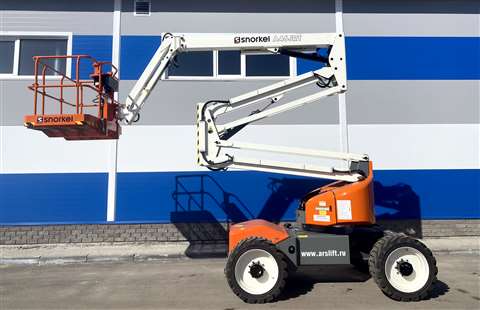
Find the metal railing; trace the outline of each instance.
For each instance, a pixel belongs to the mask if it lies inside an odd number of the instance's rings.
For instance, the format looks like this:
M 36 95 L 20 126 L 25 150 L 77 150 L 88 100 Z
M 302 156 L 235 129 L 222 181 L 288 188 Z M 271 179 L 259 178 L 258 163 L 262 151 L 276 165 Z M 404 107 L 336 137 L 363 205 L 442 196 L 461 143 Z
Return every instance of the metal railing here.
M 118 69 L 109 62 L 101 62 L 88 55 L 64 55 L 60 56 L 34 56 L 34 83 L 29 87 L 34 93 L 34 114 L 38 116 L 39 112 L 38 107 L 40 103 L 40 114 L 45 115 L 46 98 L 49 98 L 59 103 L 59 114 L 64 114 L 64 104 L 74 108 L 75 114 L 84 114 L 84 108 L 90 108 L 97 107 L 97 117 L 102 119 L 103 115 L 102 108 L 104 104 L 110 104 L 117 103 L 114 99 L 114 94 L 105 90 L 103 83 L 102 75 L 108 74 L 115 79 Z M 66 64 L 68 59 L 74 60 L 74 78 L 68 76 L 47 63 L 47 61 L 58 60 L 65 60 Z M 98 80 L 90 79 L 86 80 L 80 78 L 81 60 L 89 61 L 92 68 L 91 77 L 98 76 Z M 86 89 L 93 91 L 92 97 L 96 98 L 86 104 L 84 101 L 85 96 L 84 91 Z M 74 89 L 75 93 L 74 100 L 67 100 L 65 94 L 65 89 Z M 47 74 L 53 72 L 59 77 L 52 80 L 47 78 Z M 111 66 L 112 71 L 108 72 L 103 69 L 107 65 Z M 52 93 L 53 89 L 59 89 L 58 96 Z

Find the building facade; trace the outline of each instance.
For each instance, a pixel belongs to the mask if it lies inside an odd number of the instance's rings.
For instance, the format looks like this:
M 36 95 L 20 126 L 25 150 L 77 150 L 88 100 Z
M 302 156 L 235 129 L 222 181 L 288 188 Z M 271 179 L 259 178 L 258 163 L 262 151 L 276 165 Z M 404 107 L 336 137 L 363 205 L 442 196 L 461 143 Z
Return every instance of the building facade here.
M 179 67 L 172 67 L 158 84 L 142 112 L 139 122 L 123 128 L 119 141 L 68 141 L 50 138 L 22 126 L 23 115 L 33 113 L 32 94 L 26 87 L 32 83 L 33 55 L 88 54 L 99 60 L 110 61 L 118 67 L 120 77 L 119 100 L 123 101 L 160 43 L 162 33 L 269 32 L 327 32 L 344 31 L 346 36 L 348 88 L 344 102 L 334 97 L 251 126 L 242 136 L 270 143 L 367 153 L 374 162 L 376 211 L 381 221 L 415 226 L 412 233 L 427 235 L 478 234 L 480 213 L 480 4 L 473 0 L 449 1 L 306 0 L 290 1 L 150 0 L 19 1 L 2 0 L 0 7 L 0 243 L 122 241 L 149 240 L 216 239 L 225 221 L 239 221 L 257 217 L 277 221 L 292 221 L 301 196 L 325 182 L 320 180 L 249 171 L 210 172 L 195 165 L 195 103 L 215 99 L 226 99 L 312 69 L 316 64 L 283 56 L 247 55 L 214 51 L 179 56 Z M 70 69 L 70 63 L 60 63 L 59 68 Z

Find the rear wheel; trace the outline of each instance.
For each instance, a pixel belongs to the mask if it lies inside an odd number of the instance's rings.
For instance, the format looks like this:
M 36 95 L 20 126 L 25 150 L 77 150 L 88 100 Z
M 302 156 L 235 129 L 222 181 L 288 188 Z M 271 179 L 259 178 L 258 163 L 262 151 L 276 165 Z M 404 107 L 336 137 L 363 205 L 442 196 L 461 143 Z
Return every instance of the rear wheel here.
M 272 243 L 265 239 L 261 238 L 248 238 L 238 244 L 229 256 L 225 270 L 226 277 L 229 285 L 233 292 L 244 301 L 248 303 L 263 303 L 271 301 L 278 297 L 282 291 L 285 285 L 285 281 L 288 275 L 287 266 L 284 256 Z
M 369 260 L 369 269 L 372 277 L 379 287 L 385 294 L 393 299 L 401 301 L 417 301 L 427 297 L 436 279 L 437 272 L 436 261 L 432 253 L 424 244 L 417 240 L 407 236 L 399 234 L 389 234 L 378 240 L 370 253 Z

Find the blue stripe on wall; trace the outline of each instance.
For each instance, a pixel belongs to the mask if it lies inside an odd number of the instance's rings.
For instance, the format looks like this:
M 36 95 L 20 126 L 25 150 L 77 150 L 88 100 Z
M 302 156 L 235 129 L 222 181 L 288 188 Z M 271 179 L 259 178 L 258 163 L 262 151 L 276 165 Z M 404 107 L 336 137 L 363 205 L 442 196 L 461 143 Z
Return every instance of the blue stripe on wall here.
M 0 224 L 6 225 L 11 224 L 19 225 L 24 224 L 57 223 L 81 223 L 104 222 L 106 218 L 107 188 L 108 175 L 104 173 L 67 173 L 63 174 L 0 174 Z
M 111 62 L 112 58 L 112 43 L 113 41 L 112 36 L 106 35 L 74 35 L 72 39 L 72 55 L 90 55 L 98 61 L 106 61 Z M 80 79 L 88 79 L 93 70 L 91 63 L 83 59 L 80 63 Z M 72 61 L 72 77 L 76 79 L 75 72 L 75 61 Z M 105 66 L 105 70 L 110 70 L 110 66 Z
M 224 222 L 227 216 L 236 222 L 258 217 L 273 220 L 293 220 L 298 203 L 307 192 L 327 182 L 323 180 L 249 171 L 230 171 L 197 173 L 181 172 L 119 173 L 117 179 L 117 198 L 116 223 L 135 222 L 171 222 L 178 218 L 199 221 L 216 219 Z M 107 175 L 102 173 L 83 174 L 11 174 L 0 175 L 0 224 L 103 223 L 106 219 Z M 480 218 L 480 169 L 470 170 L 375 170 L 375 195 L 377 216 L 381 219 L 435 219 Z M 188 212 L 201 210 L 205 212 Z
M 348 79 L 357 80 L 470 80 L 480 79 L 480 37 L 346 37 L 346 44 Z
M 159 46 L 161 41 L 161 36 L 135 36 L 121 36 L 121 57 L 120 61 L 121 71 L 121 79 L 126 80 L 134 80 L 138 79 Z
M 327 182 L 322 180 L 267 173 L 246 171 L 234 171 L 232 172 L 183 173 L 171 172 L 149 173 L 120 173 L 118 177 L 117 218 L 118 222 L 141 221 L 171 222 L 171 213 L 177 210 L 199 210 L 202 206 L 219 220 L 226 220 L 225 209 L 232 213 L 228 216 L 236 220 L 240 220 L 258 217 L 270 220 L 293 220 L 299 200 L 308 192 Z M 375 170 L 375 187 L 376 211 L 379 218 L 390 219 L 431 219 L 480 218 L 480 198 L 478 192 L 480 185 L 480 170 Z M 180 194 L 175 197 L 174 192 L 189 192 L 193 195 Z M 204 192 L 202 204 L 201 185 L 202 178 Z M 224 197 L 230 197 L 226 203 Z
M 429 219 L 480 218 L 480 195 L 478 190 L 480 186 L 480 169 L 464 169 L 454 170 L 447 169 L 443 170 L 379 170 L 374 172 L 375 184 L 375 197 L 377 209 L 377 213 L 381 212 L 386 217 L 414 218 L 419 216 L 415 209 L 420 211 L 420 218 Z M 398 212 L 393 211 L 398 208 Z M 384 211 L 388 211 L 387 215 Z
M 351 80 L 461 80 L 480 79 L 480 38 L 476 37 L 346 37 L 347 66 L 347 77 Z M 297 73 L 300 74 L 320 68 L 318 63 L 298 59 L 297 64 Z
M 355 80 L 463 80 L 480 79 L 480 37 L 346 37 L 348 79 Z M 137 80 L 160 44 L 161 36 L 138 36 L 129 35 L 121 37 L 121 79 L 126 80 Z M 111 61 L 112 36 L 82 35 L 74 35 L 73 40 L 73 54 L 89 54 L 100 60 Z M 318 63 L 299 59 L 297 63 L 297 73 L 300 74 L 318 68 Z M 82 78 L 87 77 L 90 72 L 82 67 Z

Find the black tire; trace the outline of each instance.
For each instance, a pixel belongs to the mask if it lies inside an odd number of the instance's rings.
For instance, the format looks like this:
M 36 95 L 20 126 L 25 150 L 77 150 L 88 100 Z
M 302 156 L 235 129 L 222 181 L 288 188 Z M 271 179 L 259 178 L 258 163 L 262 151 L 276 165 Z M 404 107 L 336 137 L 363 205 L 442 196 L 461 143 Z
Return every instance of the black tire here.
M 253 238 L 248 238 L 240 242 L 230 254 L 228 258 L 225 270 L 227 281 L 230 287 L 235 294 L 246 303 L 264 303 L 274 301 L 282 292 L 285 286 L 288 275 L 288 269 L 285 257 L 270 241 L 262 238 L 252 237 Z M 259 295 L 251 294 L 243 289 L 238 282 L 235 275 L 235 267 L 240 257 L 246 252 L 255 249 L 259 249 L 267 252 L 272 255 L 276 262 L 278 267 L 278 276 L 275 285 L 268 292 Z
M 417 240 L 402 234 L 387 234 L 376 242 L 369 255 L 369 270 L 372 277 L 383 293 L 394 300 L 407 302 L 412 301 L 418 301 L 428 297 L 435 281 L 438 271 L 436 264 L 436 260 L 431 252 L 424 244 Z M 403 247 L 407 247 L 415 249 L 421 253 L 425 258 L 429 268 L 428 278 L 423 286 L 419 289 L 413 292 L 403 292 L 395 288 L 389 281 L 386 275 L 386 261 L 388 257 L 393 251 Z

